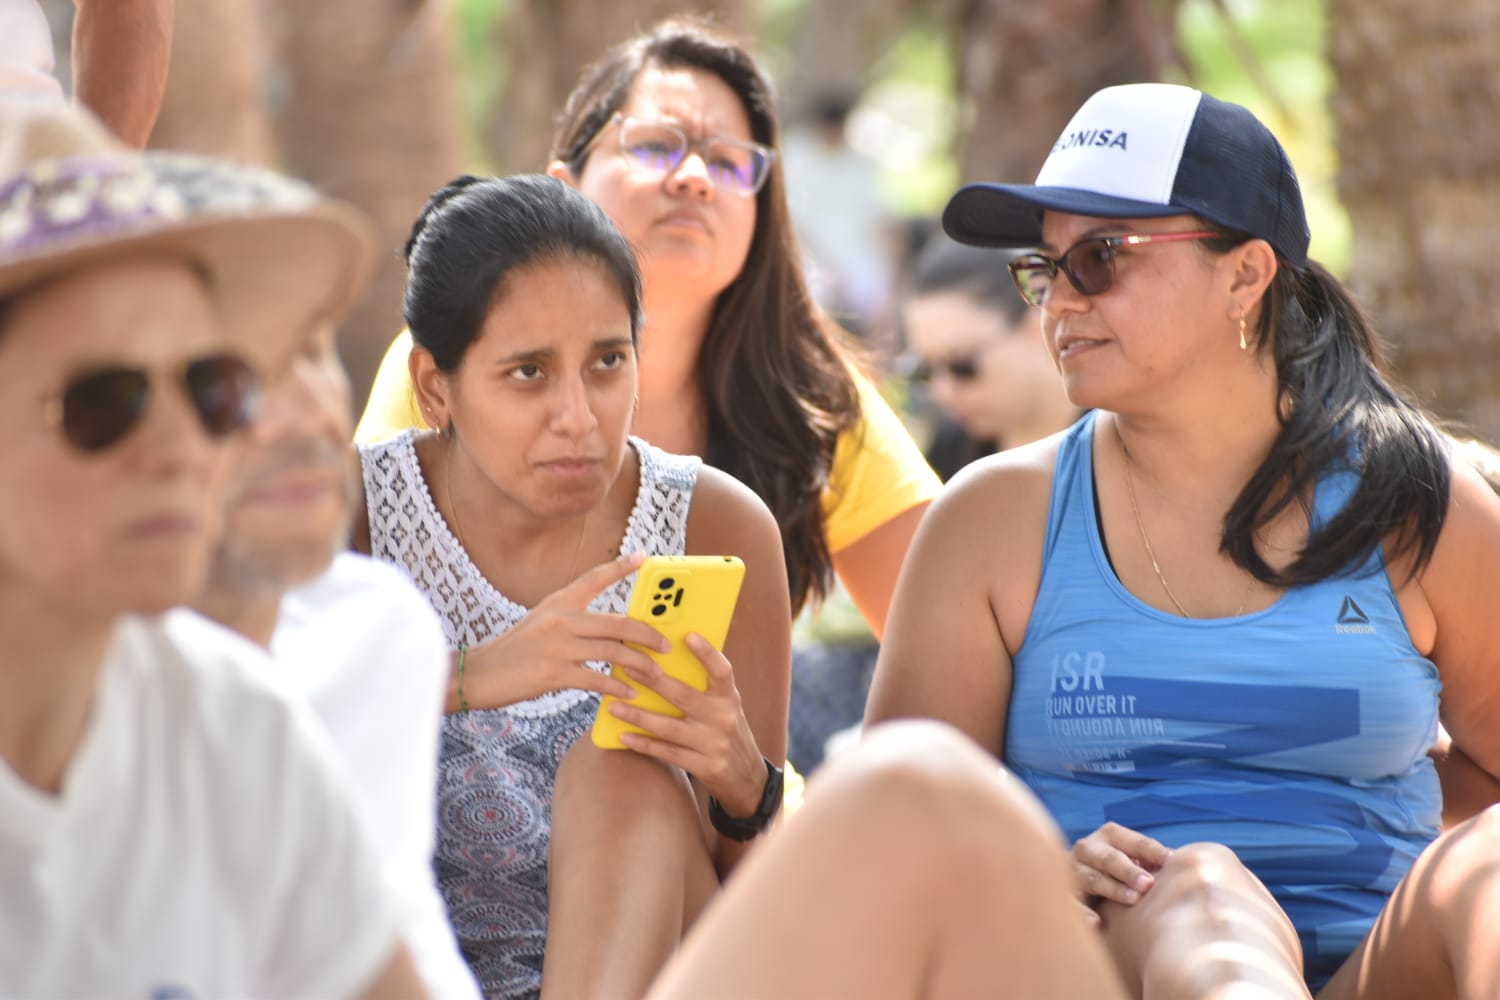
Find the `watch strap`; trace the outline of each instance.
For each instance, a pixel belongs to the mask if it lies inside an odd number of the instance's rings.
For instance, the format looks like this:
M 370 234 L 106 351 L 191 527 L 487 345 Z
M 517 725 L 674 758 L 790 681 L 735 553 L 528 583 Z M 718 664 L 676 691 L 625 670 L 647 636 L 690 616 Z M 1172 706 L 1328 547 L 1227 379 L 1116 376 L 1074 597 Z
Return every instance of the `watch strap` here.
M 709 797 L 709 817 L 714 827 L 721 835 L 738 842 L 748 841 L 764 831 L 780 807 L 783 793 L 784 772 L 767 758 L 762 757 L 767 769 L 767 777 L 760 801 L 755 812 L 750 817 L 740 818 L 730 816 L 723 808 L 716 798 Z

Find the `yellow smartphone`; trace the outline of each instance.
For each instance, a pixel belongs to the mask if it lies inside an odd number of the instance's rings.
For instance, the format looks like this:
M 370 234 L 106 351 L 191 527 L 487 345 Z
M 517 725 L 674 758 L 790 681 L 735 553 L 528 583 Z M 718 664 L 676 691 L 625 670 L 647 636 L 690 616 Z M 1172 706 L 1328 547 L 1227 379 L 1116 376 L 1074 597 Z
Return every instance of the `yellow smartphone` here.
M 639 566 L 626 613 L 629 617 L 649 624 L 669 640 L 671 647 L 666 654 L 644 649 L 660 666 L 664 673 L 702 692 L 707 686 L 707 671 L 685 644 L 685 636 L 693 631 L 721 650 L 728 631 L 745 572 L 743 561 L 733 556 L 650 556 Z M 603 697 L 590 734 L 595 745 L 605 749 L 625 749 L 619 735 L 624 732 L 650 733 L 613 715 L 608 708 L 617 699 L 608 695 Z M 649 711 L 680 718 L 683 713 L 655 692 L 640 685 L 624 671 L 612 665 L 611 674 L 638 691 L 631 703 Z

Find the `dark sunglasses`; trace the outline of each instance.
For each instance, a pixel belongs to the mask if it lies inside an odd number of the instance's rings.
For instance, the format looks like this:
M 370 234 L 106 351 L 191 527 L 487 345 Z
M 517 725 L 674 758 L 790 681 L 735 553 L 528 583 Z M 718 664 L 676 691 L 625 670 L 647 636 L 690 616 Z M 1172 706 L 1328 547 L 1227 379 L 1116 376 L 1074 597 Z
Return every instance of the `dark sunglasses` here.
M 98 453 L 121 441 L 146 413 L 154 379 L 161 376 L 143 368 L 109 366 L 90 369 L 69 381 L 58 396 L 48 402 L 45 415 L 50 425 L 60 428 L 65 439 L 82 453 Z M 172 380 L 180 384 L 208 436 L 218 439 L 246 425 L 254 416 L 259 397 L 260 381 L 254 369 L 239 357 L 225 353 L 189 360 L 174 372 Z
M 971 381 L 978 377 L 981 371 L 977 355 L 971 355 L 951 358 L 932 363 L 924 362 L 919 363 L 914 370 L 911 377 L 920 381 L 926 381 L 938 374 L 944 374 L 956 381 L 963 382 Z
M 1008 268 L 1018 290 L 1027 303 L 1036 307 L 1043 307 L 1058 272 L 1062 273 L 1079 293 L 1086 296 L 1099 295 L 1109 290 L 1115 282 L 1115 262 L 1120 247 L 1215 238 L 1224 234 L 1208 231 L 1187 232 L 1093 237 L 1079 241 L 1055 259 L 1040 253 L 1030 253 L 1019 256 L 1009 262 Z

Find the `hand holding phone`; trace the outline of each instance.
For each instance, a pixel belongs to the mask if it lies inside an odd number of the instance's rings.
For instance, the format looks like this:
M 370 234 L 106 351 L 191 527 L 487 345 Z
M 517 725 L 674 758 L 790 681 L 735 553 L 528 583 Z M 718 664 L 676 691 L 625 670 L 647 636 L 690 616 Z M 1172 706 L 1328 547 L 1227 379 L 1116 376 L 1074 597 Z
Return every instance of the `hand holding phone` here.
M 648 624 L 670 641 L 670 651 L 663 653 L 630 644 L 655 660 L 665 674 L 701 692 L 707 689 L 708 680 L 705 668 L 684 642 L 688 633 L 697 633 L 719 650 L 726 638 L 745 572 L 744 562 L 734 556 L 648 556 L 638 571 L 625 616 Z M 624 732 L 646 733 L 644 729 L 615 717 L 609 707 L 617 700 L 608 694 L 603 698 L 591 731 L 592 742 L 604 749 L 625 749 L 619 735 Z M 637 691 L 630 704 L 642 710 L 679 718 L 684 712 L 616 666 L 611 666 L 611 674 Z

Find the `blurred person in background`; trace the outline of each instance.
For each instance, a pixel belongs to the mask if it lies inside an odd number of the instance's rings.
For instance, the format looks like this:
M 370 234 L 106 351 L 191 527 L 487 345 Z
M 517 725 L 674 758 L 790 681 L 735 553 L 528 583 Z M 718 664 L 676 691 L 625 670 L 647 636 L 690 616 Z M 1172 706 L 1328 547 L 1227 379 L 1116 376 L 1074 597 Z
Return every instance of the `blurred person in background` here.
M 817 302 L 858 335 L 866 336 L 886 321 L 891 299 L 893 273 L 887 228 L 889 217 L 878 190 L 878 164 L 850 144 L 849 123 L 855 101 L 846 94 L 826 93 L 813 99 L 809 120 L 788 130 L 783 144 L 788 200 L 793 222 L 806 255 L 810 285 Z
M 364 822 L 401 905 L 404 939 L 432 996 L 446 998 L 476 997 L 478 989 L 459 951 L 431 868 L 437 821 L 435 800 L 440 724 L 449 671 L 448 648 L 434 610 L 400 571 L 367 557 L 346 551 L 358 482 L 349 441 L 352 430 L 349 383 L 335 347 L 331 322 L 308 331 L 289 362 L 267 385 L 261 407 L 228 478 L 225 523 L 211 563 L 208 585 L 193 603 L 198 610 L 271 653 L 273 681 L 310 704 L 331 739 Z
M 1080 411 L 1067 397 L 1060 376 L 1042 338 L 1040 312 L 1030 307 L 1016 289 L 1006 267 L 1016 252 L 963 245 L 938 232 L 914 259 L 901 313 L 908 355 L 915 363 L 914 377 L 928 383 L 931 399 L 944 418 L 928 448 L 928 460 L 945 480 L 970 461 L 1001 449 L 1027 444 L 1062 430 L 1076 419 Z
M 1445 829 L 1450 829 L 1500 801 L 1500 779 L 1486 771 L 1454 743 L 1446 728 L 1440 725 L 1437 742 L 1431 752 L 1442 787 L 1443 823 Z M 1454 438 L 1453 445 L 1455 457 L 1473 467 L 1496 493 L 1500 495 L 1500 451 L 1486 442 L 1471 438 Z
M 194 158 L 127 153 L 86 113 L 51 103 L 0 109 L 0 415 L 8 430 L 0 492 L 0 856 L 0 993 L 18 996 L 420 996 L 424 991 L 401 939 L 398 912 L 318 727 L 305 708 L 267 684 L 264 657 L 194 614 L 167 611 L 188 601 L 203 583 L 222 508 L 222 485 L 237 431 L 253 418 L 262 371 L 278 371 L 301 332 L 342 312 L 357 290 L 369 245 L 358 215 L 274 175 Z M 207 208 L 194 192 L 216 191 Z

